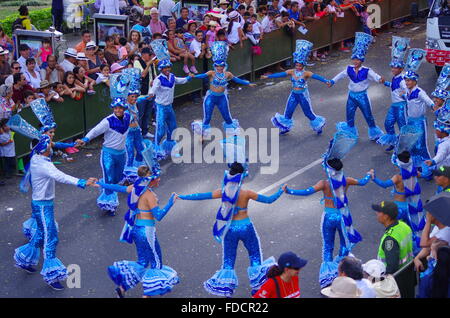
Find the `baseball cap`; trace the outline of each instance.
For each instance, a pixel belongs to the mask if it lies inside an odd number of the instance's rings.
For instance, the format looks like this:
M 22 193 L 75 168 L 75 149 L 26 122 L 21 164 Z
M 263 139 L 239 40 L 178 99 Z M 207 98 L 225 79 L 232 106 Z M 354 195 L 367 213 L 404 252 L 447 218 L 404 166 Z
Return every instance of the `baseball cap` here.
M 30 47 L 26 44 L 20 44 L 19 47 L 19 51 L 31 50 L 30 49 Z
M 363 271 L 367 273 L 370 276 L 374 278 L 378 278 L 382 277 L 385 273 L 386 272 L 386 268 L 385 264 L 381 261 L 376 259 L 372 259 L 362 265 Z
M 303 267 L 307 264 L 307 260 L 303 259 L 299 257 L 294 253 L 289 251 L 282 254 L 280 256 L 278 260 L 278 267 L 282 270 L 284 270 L 284 268 L 292 268 L 299 269 Z
M 390 201 L 383 201 L 379 204 L 372 204 L 372 209 L 378 212 L 380 212 L 389 215 L 392 219 L 396 219 L 398 215 L 398 208 L 396 204 L 394 202 Z
M 441 167 L 435 170 L 434 169 L 433 175 L 436 176 L 442 176 L 446 177 L 450 179 L 450 166 L 441 166 Z

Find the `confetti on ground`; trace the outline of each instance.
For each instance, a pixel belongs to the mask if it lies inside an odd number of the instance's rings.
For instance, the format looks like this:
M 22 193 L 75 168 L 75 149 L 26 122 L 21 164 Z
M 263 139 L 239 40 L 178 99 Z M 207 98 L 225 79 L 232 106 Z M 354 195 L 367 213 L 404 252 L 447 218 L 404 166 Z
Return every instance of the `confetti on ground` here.
M 86 154 L 86 157 L 90 157 L 94 156 L 90 153 Z
M 7 213 L 8 212 L 12 212 L 14 209 L 10 207 L 8 208 L 6 208 Z
M 82 217 L 85 218 L 89 218 L 92 216 L 86 215 L 88 214 L 83 214 Z
M 269 82 L 264 85 L 268 86 L 274 85 L 274 82 Z

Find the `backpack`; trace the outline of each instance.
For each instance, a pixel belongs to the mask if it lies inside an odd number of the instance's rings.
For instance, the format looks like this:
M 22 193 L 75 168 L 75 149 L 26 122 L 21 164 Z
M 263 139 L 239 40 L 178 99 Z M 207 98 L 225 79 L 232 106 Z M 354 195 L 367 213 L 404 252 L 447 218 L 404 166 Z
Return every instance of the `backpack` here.
M 27 18 L 18 18 L 13 22 L 12 27 L 12 32 L 13 34 L 15 30 L 23 30 L 24 28 L 22 22 L 23 24 L 23 21 Z

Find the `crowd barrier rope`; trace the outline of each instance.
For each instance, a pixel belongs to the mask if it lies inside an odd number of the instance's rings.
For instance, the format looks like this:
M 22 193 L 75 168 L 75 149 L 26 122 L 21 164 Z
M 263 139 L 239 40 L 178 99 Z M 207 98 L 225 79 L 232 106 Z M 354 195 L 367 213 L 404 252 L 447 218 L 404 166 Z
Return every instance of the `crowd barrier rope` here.
M 361 31 L 361 24 L 359 20 L 351 11 L 345 11 L 345 17 L 334 21 L 331 15 L 315 21 L 306 23 L 308 32 L 304 35 L 297 31 L 293 36 L 280 29 L 264 35 L 264 39 L 261 43 L 262 54 L 257 56 L 252 55 L 250 41 L 244 41 L 242 49 L 239 44 L 230 50 L 228 60 L 228 70 L 236 76 L 250 75 L 251 80 L 255 80 L 255 72 L 291 58 L 296 39 L 305 39 L 314 43 L 314 49 L 320 49 L 354 37 L 355 32 Z M 69 139 L 75 136 L 85 134 L 103 118 L 112 112 L 109 107 L 110 102 L 109 89 L 106 85 L 102 84 L 96 86 L 96 95 L 84 96 L 79 102 L 65 96 L 63 103 L 51 102 L 49 104 L 54 114 L 55 120 L 58 125 L 55 140 L 59 141 Z M 411 13 L 411 6 L 416 3 L 420 12 L 428 8 L 427 0 L 384 0 L 378 3 L 381 10 L 380 27 L 400 18 L 408 17 Z M 196 92 L 202 92 L 203 82 L 199 80 L 193 80 L 186 84 L 177 86 L 175 90 L 175 97 L 179 97 Z M 16 158 L 24 157 L 30 153 L 30 141 L 21 135 L 15 134 Z M 196 60 L 196 67 L 199 72 L 205 72 L 213 67 L 211 60 Z M 37 126 L 38 122 L 30 108 L 24 108 L 20 114 L 33 125 Z M 179 76 L 185 76 L 182 70 L 183 62 L 175 62 L 172 69 L 173 73 Z

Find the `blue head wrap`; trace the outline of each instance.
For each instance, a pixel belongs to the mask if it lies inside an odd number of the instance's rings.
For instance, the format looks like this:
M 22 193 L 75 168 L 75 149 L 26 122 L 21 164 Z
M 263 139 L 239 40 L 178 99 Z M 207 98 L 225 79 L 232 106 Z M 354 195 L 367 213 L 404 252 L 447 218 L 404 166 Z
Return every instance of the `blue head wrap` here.
M 296 43 L 296 48 L 294 54 L 293 52 L 293 57 L 294 63 L 299 63 L 305 65 L 307 64 L 307 61 L 310 53 L 313 47 L 313 43 L 310 42 L 305 40 L 297 40 Z
M 390 67 L 403 68 L 405 67 L 404 58 L 406 54 L 410 41 L 410 39 L 396 36 L 392 36 L 391 60 Z
M 125 99 L 120 97 L 116 98 L 114 98 L 110 105 L 110 108 L 121 107 L 125 109 L 129 108 L 128 107 L 128 105 Z
M 406 79 L 413 80 L 417 82 L 419 78 L 419 76 L 416 72 L 412 71 L 407 71 L 404 76 L 405 81 Z
M 447 90 L 440 89 L 436 89 L 432 92 L 431 96 L 444 100 L 446 100 L 449 96 L 449 94 Z
M 434 127 L 435 129 L 448 134 L 450 135 L 450 111 L 447 109 L 441 109 L 441 110 L 438 114 L 436 121 L 434 121 Z
M 40 139 L 37 145 L 33 148 L 33 152 L 39 154 L 45 153 L 48 149 L 51 143 L 50 137 L 48 135 L 42 134 L 44 135 L 41 135 Z
M 367 54 L 369 47 L 373 40 L 372 36 L 366 33 L 360 32 L 356 32 L 355 36 L 355 40 L 354 47 L 353 47 L 351 59 L 357 59 L 363 62 L 364 62 L 366 54 Z
M 158 63 L 158 70 L 160 70 L 160 71 L 165 68 L 170 67 L 172 67 L 172 64 L 169 59 L 165 60 L 160 60 Z

